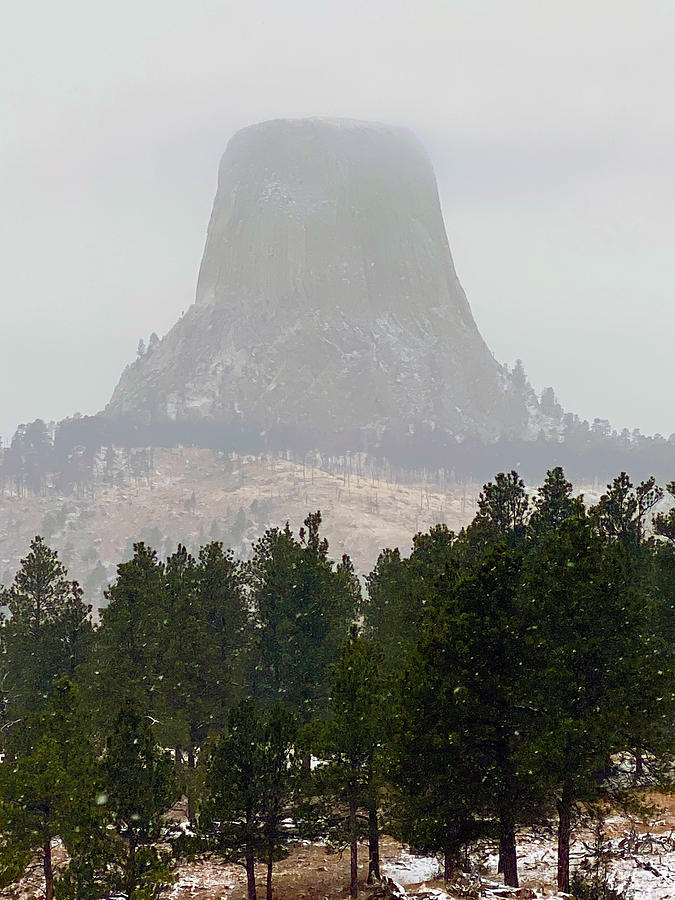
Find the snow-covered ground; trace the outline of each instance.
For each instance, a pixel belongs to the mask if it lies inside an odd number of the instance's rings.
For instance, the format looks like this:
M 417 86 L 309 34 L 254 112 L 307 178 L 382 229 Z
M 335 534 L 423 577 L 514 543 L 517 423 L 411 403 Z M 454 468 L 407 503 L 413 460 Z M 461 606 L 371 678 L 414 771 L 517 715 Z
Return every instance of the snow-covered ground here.
M 395 858 L 384 858 L 381 868 L 382 874 L 399 884 L 404 886 L 416 884 L 437 878 L 439 874 L 439 863 L 435 857 L 417 856 L 404 850 Z
M 633 831 L 629 822 L 616 817 L 606 823 L 619 836 L 608 839 L 610 884 L 636 900 L 675 900 L 675 831 L 667 819 L 652 823 L 654 831 Z M 501 884 L 497 871 L 498 856 L 492 847 L 479 846 L 472 855 L 473 873 L 464 880 L 463 887 L 473 886 L 485 898 L 505 897 L 511 893 L 515 896 L 553 899 L 562 897 L 555 892 L 557 858 L 554 838 L 527 832 L 518 836 L 518 861 L 521 892 L 511 892 Z M 426 900 L 445 900 L 459 896 L 453 892 L 449 894 L 420 882 L 433 881 L 440 873 L 436 858 L 417 856 L 404 850 L 397 857 L 384 860 L 383 874 L 390 878 L 410 896 L 422 897 Z M 571 848 L 571 870 L 581 867 L 591 858 L 590 840 L 578 839 Z

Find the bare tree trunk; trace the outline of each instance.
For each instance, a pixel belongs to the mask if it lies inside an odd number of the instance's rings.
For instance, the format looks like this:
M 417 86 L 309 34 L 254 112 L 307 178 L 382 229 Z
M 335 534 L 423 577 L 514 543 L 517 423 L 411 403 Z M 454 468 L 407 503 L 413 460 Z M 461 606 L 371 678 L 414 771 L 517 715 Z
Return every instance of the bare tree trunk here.
M 644 773 L 643 757 L 640 748 L 634 750 L 635 764 L 635 774 L 636 778 L 640 778 Z
M 502 857 L 504 882 L 506 886 L 519 887 L 517 865 L 517 856 L 514 824 L 509 818 L 501 822 L 500 853 Z
M 195 760 L 194 749 L 191 744 L 187 749 L 187 758 L 188 770 L 186 782 L 187 806 L 187 817 L 190 823 L 194 823 L 196 814 L 194 793 L 193 772 L 195 768 Z
M 266 891 L 266 900 L 272 900 L 272 872 L 273 864 L 271 855 L 267 862 L 267 868 Z
M 254 857 L 250 855 L 247 855 L 245 861 L 247 880 L 247 894 L 248 900 L 257 900 L 256 895 Z
M 51 840 L 49 836 L 45 841 L 43 851 L 44 854 L 43 869 L 45 880 L 45 900 L 53 900 L 54 894 L 54 877 L 52 861 Z
M 557 871 L 557 887 L 560 892 L 569 893 L 570 873 L 570 844 L 572 800 L 572 790 L 569 782 L 564 782 L 561 797 L 557 804 L 558 816 L 558 848 Z
M 367 883 L 372 884 L 374 880 L 380 880 L 379 828 L 377 806 L 377 798 L 374 790 L 371 794 L 369 806 L 369 863 Z
M 444 880 L 447 884 L 452 880 L 456 866 L 456 857 L 455 853 L 448 849 L 446 849 L 444 855 Z
M 129 849 L 127 862 L 126 883 L 127 895 L 131 897 L 136 887 L 136 862 L 135 858 L 136 848 L 135 840 L 132 838 L 129 842 Z
M 504 779 L 498 806 L 499 814 L 499 845 L 501 869 L 503 872 L 504 884 L 511 887 L 518 887 L 517 857 L 514 812 L 514 799 L 513 776 L 511 766 L 508 736 L 503 736 L 496 746 L 496 761 Z
M 358 834 L 357 811 L 355 789 L 352 785 L 350 790 L 349 805 L 349 823 L 350 845 L 350 897 L 358 897 L 358 862 L 357 858 L 358 850 Z

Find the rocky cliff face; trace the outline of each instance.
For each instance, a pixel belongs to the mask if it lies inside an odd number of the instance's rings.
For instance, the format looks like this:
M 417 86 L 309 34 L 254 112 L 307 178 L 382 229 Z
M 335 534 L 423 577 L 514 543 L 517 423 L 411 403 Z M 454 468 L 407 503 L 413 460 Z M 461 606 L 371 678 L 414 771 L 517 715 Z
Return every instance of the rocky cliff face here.
M 441 213 L 433 168 L 419 141 L 406 130 L 351 120 L 274 120 L 245 128 L 232 138 L 221 161 L 218 183 L 194 304 L 163 339 L 124 372 L 105 414 L 147 421 L 200 418 L 228 421 L 240 419 L 264 428 L 279 424 L 330 434 L 345 428 L 381 429 L 389 425 L 432 425 L 457 433 L 494 437 L 529 415 L 515 402 L 506 371 L 496 362 L 479 333 L 453 265 Z

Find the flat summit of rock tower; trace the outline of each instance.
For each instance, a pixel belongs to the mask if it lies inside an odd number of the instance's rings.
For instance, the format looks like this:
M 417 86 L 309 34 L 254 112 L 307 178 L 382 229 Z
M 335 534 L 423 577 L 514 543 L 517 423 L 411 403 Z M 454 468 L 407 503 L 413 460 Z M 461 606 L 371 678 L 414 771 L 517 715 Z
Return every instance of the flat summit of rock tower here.
M 244 128 L 230 140 L 219 167 L 218 182 L 194 304 L 165 337 L 124 372 L 105 414 L 148 422 L 202 419 L 245 422 L 262 430 L 277 426 L 325 435 L 361 429 L 375 432 L 389 426 L 432 426 L 455 433 L 496 437 L 514 420 L 506 371 L 496 362 L 479 333 L 454 268 L 442 217 L 433 167 L 421 143 L 406 129 L 350 119 L 278 119 Z

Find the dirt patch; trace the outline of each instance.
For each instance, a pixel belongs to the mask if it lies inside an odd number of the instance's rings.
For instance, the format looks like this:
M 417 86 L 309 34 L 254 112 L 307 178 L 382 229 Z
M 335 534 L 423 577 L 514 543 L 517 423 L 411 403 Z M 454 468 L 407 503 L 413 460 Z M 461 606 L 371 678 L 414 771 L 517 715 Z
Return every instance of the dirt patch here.
M 288 857 L 275 864 L 273 874 L 274 897 L 280 900 L 335 900 L 349 896 L 350 865 L 349 852 L 339 853 L 323 844 L 298 843 L 292 846 Z M 178 868 L 176 882 L 165 895 L 172 900 L 218 900 L 225 897 L 232 900 L 246 900 L 247 894 L 245 873 L 243 867 L 226 864 L 215 859 L 186 864 Z M 359 847 L 359 879 L 362 892 L 367 896 L 367 873 L 368 851 L 367 844 Z M 402 847 L 391 839 L 384 839 L 381 849 L 383 857 L 398 858 Z M 259 898 L 265 898 L 266 882 L 266 867 L 256 865 L 256 885 Z

